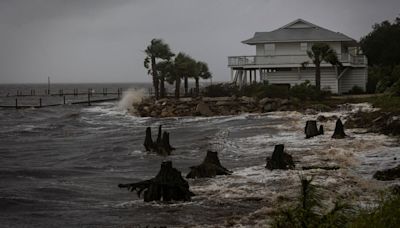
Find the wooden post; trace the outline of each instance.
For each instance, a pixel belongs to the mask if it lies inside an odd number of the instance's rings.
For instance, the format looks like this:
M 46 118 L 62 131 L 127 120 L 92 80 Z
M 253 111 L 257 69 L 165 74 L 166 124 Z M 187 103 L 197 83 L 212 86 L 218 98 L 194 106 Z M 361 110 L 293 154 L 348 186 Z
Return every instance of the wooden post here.
M 65 106 L 66 102 L 66 98 L 67 97 L 63 96 L 63 103 Z
M 91 106 L 90 97 L 90 93 L 88 93 L 88 106 Z
M 18 99 L 16 97 L 15 102 L 15 106 L 17 110 L 18 108 Z
M 39 101 L 39 107 L 42 107 L 42 98 L 40 98 Z

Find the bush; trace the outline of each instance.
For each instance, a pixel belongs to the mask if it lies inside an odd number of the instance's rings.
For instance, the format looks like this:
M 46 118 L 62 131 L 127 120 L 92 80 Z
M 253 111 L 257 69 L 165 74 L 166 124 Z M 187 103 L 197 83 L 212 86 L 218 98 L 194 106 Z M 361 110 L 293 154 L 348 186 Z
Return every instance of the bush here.
M 239 94 L 239 87 L 233 84 L 229 84 L 219 83 L 220 84 L 216 84 L 210 85 L 204 88 L 203 92 L 202 90 L 202 95 L 208 97 L 229 97 L 234 95 L 238 96 Z
M 281 85 L 271 85 L 266 81 L 262 83 L 256 83 L 249 85 L 244 85 L 240 91 L 240 95 L 242 96 L 255 97 L 261 99 L 266 97 L 273 98 L 288 98 L 288 87 Z
M 332 92 L 325 90 L 318 90 L 315 86 L 311 85 L 310 80 L 309 82 L 308 80 L 303 83 L 294 86 L 289 90 L 289 94 L 291 97 L 295 97 L 300 99 L 303 100 L 321 100 L 326 98 L 330 96 Z
M 400 79 L 392 85 L 388 90 L 389 94 L 393 96 L 400 96 Z
M 356 85 L 355 86 L 354 85 L 350 91 L 348 91 L 348 94 L 354 94 L 352 95 L 360 94 L 364 94 L 364 90 L 360 87 Z
M 353 220 L 347 227 L 354 228 L 395 228 L 399 227 L 400 221 L 400 206 L 399 208 L 400 200 L 400 194 L 389 194 L 384 196 L 380 204 L 376 208 L 372 209 L 365 209 L 360 212 Z

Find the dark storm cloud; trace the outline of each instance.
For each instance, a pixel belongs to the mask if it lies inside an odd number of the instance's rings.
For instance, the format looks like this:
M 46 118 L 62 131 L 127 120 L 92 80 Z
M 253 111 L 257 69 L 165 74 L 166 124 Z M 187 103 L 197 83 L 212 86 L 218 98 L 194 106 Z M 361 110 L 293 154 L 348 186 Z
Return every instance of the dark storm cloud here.
M 163 38 L 175 52 L 183 51 L 200 60 L 208 62 L 216 80 L 228 80 L 227 55 L 251 55 L 255 53 L 254 47 L 244 45 L 239 42 L 251 37 L 254 32 L 273 30 L 299 17 L 332 30 L 342 32 L 356 39 L 367 34 L 373 24 L 385 20 L 391 20 L 398 16 L 400 5 L 399 1 L 347 0 L 324 1 L 318 0 L 254 0 L 248 1 L 236 0 L 108 0 L 0 0 L 0 83 L 27 82 L 45 82 L 48 75 L 56 82 L 77 82 L 150 81 L 143 66 L 144 50 L 151 38 Z

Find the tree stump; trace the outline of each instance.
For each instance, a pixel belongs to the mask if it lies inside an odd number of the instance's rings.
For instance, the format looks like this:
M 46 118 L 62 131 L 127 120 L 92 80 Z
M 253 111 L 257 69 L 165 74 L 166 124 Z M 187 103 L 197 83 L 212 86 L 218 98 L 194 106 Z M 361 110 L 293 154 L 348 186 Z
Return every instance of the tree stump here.
M 161 163 L 161 168 L 157 175 L 152 179 L 130 184 L 119 184 L 118 187 L 122 188 L 126 188 L 131 191 L 136 191 L 139 198 L 143 191 L 143 197 L 145 202 L 156 201 L 169 201 L 173 200 L 178 201 L 190 201 L 192 196 L 195 196 L 189 189 L 189 185 L 187 181 L 181 176 L 181 172 L 176 169 L 172 167 L 172 161 L 167 161 Z
M 385 181 L 396 180 L 394 179 L 400 178 L 400 165 L 396 166 L 396 167 L 384 170 L 378 171 L 373 175 L 374 178 L 378 180 Z
M 324 134 L 324 130 L 323 125 L 320 125 L 318 132 L 319 132 L 319 135 L 323 135 Z
M 274 151 L 271 157 L 267 157 L 266 162 L 267 160 L 266 168 L 271 169 L 269 170 L 278 169 L 285 169 L 285 170 L 289 169 L 293 169 L 295 166 L 291 155 L 285 152 L 284 151 L 284 145 L 282 144 L 278 144 L 280 145 L 275 145 Z
M 169 134 L 170 133 L 166 132 L 162 133 L 162 125 L 160 125 L 158 131 L 158 135 L 155 143 L 152 139 L 151 130 L 150 126 L 146 128 L 146 135 L 145 139 L 144 144 L 143 144 L 146 150 L 147 151 L 151 151 L 161 155 L 170 155 L 171 151 L 176 149 L 170 145 Z
M 316 136 L 320 135 L 320 132 L 317 127 L 317 122 L 315 121 L 307 121 L 306 124 L 305 129 L 306 139 Z M 323 130 L 322 131 L 323 133 Z
M 332 138 L 337 139 L 342 139 L 346 137 L 346 135 L 344 131 L 344 127 L 340 119 L 340 117 L 336 122 L 336 124 L 334 132 L 332 136 Z
M 209 151 L 207 151 L 207 154 L 203 162 L 199 165 L 190 167 L 191 171 L 187 174 L 186 178 L 201 178 L 214 177 L 217 175 L 230 175 L 232 172 L 223 167 L 220 162 L 218 156 L 217 152 Z

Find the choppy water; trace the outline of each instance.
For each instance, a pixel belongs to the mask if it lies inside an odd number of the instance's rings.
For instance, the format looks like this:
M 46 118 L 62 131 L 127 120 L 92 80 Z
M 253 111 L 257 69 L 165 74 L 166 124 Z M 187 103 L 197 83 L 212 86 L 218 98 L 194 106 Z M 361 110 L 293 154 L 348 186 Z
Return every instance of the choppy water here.
M 104 103 L 99 106 L 63 106 L 50 108 L 17 110 L 0 110 L 0 224 L 4 227 L 140 227 L 160 225 L 175 226 L 207 226 L 238 224 L 249 226 L 265 226 L 272 210 L 276 207 L 280 199 L 294 199 L 298 190 L 298 175 L 314 175 L 316 184 L 324 186 L 328 195 L 334 193 L 344 196 L 355 196 L 359 202 L 367 202 L 371 193 L 384 185 L 372 179 L 372 174 L 377 169 L 395 166 L 398 162 L 400 148 L 397 141 L 385 136 L 373 134 L 356 134 L 361 130 L 347 131 L 353 138 L 341 140 L 330 139 L 335 122 L 328 122 L 325 126 L 326 135 L 304 140 L 303 128 L 305 121 L 317 117 L 293 112 L 277 112 L 260 115 L 254 114 L 208 118 L 196 117 L 155 119 L 135 117 L 118 108 L 117 103 Z M 223 165 L 235 173 L 230 176 L 221 176 L 211 179 L 189 180 L 190 188 L 196 195 L 191 202 L 165 204 L 161 203 L 145 203 L 134 194 L 116 186 L 120 183 L 128 183 L 150 178 L 156 175 L 164 158 L 145 151 L 142 145 L 146 126 L 152 126 L 155 131 L 160 123 L 170 132 L 172 145 L 178 149 L 168 158 L 184 175 L 189 171 L 189 167 L 201 163 L 207 149 L 217 150 Z M 293 155 L 298 169 L 289 171 L 270 171 L 265 169 L 265 158 L 272 153 L 274 144 L 285 143 L 286 150 Z M 300 171 L 302 165 L 338 165 L 343 168 L 336 171 L 314 170 Z M 348 110 L 340 110 L 336 113 L 325 113 L 345 116 Z

